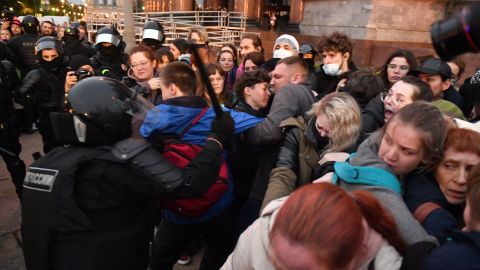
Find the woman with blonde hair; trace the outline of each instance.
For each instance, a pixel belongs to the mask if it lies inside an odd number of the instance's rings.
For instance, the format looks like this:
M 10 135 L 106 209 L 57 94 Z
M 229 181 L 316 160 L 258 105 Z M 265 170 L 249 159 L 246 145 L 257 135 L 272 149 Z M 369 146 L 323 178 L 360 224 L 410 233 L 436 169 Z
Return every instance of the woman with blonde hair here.
M 352 96 L 345 93 L 334 92 L 326 96 L 319 101 L 312 105 L 312 109 L 306 114 L 311 118 L 306 121 L 302 117 L 285 119 L 280 125 L 285 131 L 285 138 L 279 154 L 276 168 L 272 171 L 267 191 L 263 203 L 263 207 L 273 200 L 290 194 L 297 188 L 301 186 L 312 182 L 312 174 L 314 169 L 318 166 L 318 162 L 326 153 L 337 152 L 352 152 L 360 131 L 361 117 L 360 108 Z

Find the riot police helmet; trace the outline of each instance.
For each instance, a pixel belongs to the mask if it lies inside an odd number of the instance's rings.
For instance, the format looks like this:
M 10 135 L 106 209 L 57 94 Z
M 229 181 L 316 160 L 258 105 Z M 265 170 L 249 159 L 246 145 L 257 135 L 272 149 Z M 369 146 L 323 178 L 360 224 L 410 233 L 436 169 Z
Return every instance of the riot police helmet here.
M 54 37 L 50 36 L 47 36 L 40 38 L 37 42 L 35 46 L 35 53 L 37 57 L 41 57 L 41 52 L 42 50 L 55 49 L 60 56 L 63 52 L 63 48 L 61 42 Z
M 139 127 L 138 120 L 142 120 L 146 113 L 155 108 L 151 103 L 117 80 L 105 77 L 91 77 L 80 81 L 73 87 L 68 94 L 68 98 L 73 116 L 75 129 L 78 140 L 80 142 L 92 145 L 107 144 L 112 144 L 118 141 L 131 137 L 133 133 L 132 126 Z
M 146 22 L 143 29 L 142 40 L 145 42 L 152 41 L 156 41 L 162 44 L 165 42 L 165 38 L 164 31 L 163 27 L 160 22 L 156 21 L 150 21 Z
M 121 45 L 122 38 L 118 31 L 113 27 L 109 26 L 105 26 L 98 31 L 96 37 L 95 45 L 98 45 L 105 42 L 110 43 L 117 47 Z
M 315 57 L 317 54 L 315 47 L 311 44 L 307 43 L 302 43 L 300 47 L 300 52 L 303 56 L 304 58 L 315 58 Z M 312 55 L 309 57 L 305 57 L 307 55 Z
M 78 28 L 71 26 L 70 26 L 65 29 L 63 38 L 62 39 L 66 37 L 69 38 L 75 39 L 79 39 L 79 32 Z
M 22 27 L 25 33 L 30 34 L 38 34 L 39 25 L 39 21 L 36 17 L 31 15 L 28 15 L 24 17 L 22 21 Z

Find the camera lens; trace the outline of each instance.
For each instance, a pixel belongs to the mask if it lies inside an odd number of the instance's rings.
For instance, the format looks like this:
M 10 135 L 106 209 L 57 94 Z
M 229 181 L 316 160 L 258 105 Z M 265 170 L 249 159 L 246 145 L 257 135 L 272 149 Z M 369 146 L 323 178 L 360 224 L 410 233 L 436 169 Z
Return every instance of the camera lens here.
M 442 59 L 446 61 L 450 60 L 456 56 L 468 52 L 478 52 L 480 47 L 480 3 L 477 3 L 469 7 L 466 7 L 459 13 L 448 19 L 434 23 L 431 30 L 432 43 L 437 53 Z

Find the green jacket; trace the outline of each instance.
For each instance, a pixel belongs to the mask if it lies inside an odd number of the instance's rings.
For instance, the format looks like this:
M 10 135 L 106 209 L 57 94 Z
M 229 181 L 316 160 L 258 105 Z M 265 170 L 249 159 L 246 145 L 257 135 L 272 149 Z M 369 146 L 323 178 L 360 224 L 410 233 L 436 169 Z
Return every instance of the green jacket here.
M 301 186 L 312 182 L 312 178 L 313 169 L 318 166 L 318 162 L 320 159 L 320 152 L 313 138 L 310 140 L 307 128 L 309 124 L 301 117 L 289 118 L 280 123 L 280 127 L 284 130 L 285 138 L 278 157 L 277 167 L 272 170 L 266 194 L 262 205 L 262 209 L 271 201 L 289 195 L 297 188 Z M 316 121 L 312 118 L 311 125 Z

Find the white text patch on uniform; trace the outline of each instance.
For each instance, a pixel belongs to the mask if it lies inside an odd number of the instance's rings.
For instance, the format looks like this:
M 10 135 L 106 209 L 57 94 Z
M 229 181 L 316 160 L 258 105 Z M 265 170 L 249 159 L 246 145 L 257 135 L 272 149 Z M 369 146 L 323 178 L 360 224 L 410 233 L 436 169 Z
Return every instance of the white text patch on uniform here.
M 25 178 L 23 186 L 26 188 L 47 192 L 51 192 L 53 188 L 54 183 L 59 171 L 55 170 L 33 167 L 29 167 Z

